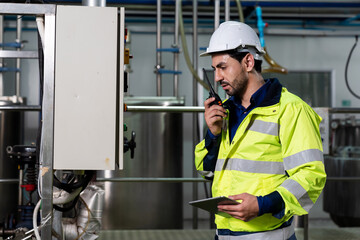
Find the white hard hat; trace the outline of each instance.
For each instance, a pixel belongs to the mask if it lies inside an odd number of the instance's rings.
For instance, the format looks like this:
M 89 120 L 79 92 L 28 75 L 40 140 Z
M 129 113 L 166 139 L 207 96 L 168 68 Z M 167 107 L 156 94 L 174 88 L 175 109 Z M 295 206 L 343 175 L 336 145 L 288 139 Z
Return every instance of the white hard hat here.
M 238 49 L 239 52 L 249 52 L 254 55 L 254 59 L 260 59 L 265 52 L 261 46 L 259 38 L 254 30 L 249 26 L 241 22 L 232 21 L 228 21 L 221 24 L 218 28 L 212 35 L 207 50 L 199 56 L 205 56 L 210 55 L 213 53 L 225 51 Z

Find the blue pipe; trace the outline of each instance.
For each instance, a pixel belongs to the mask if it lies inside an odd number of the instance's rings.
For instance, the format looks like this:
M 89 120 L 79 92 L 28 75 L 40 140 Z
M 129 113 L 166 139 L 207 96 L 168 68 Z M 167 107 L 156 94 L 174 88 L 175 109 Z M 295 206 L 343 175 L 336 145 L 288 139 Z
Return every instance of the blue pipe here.
M 290 2 L 292 1 L 286 2 L 264 2 L 254 1 L 250 1 L 248 2 L 241 2 L 243 7 L 244 6 L 251 6 L 272 7 L 307 7 L 319 7 L 336 8 L 343 8 L 360 7 L 360 3 L 349 3 L 351 2 L 345 3 L 338 3 L 322 1 L 316 2 Z
M 16 68 L 1 67 L 0 68 L 0 72 L 20 72 L 20 69 Z
M 179 53 L 179 51 L 180 53 L 179 48 L 157 48 L 156 51 L 159 52 L 168 52 Z
M 182 74 L 182 72 L 180 71 L 169 70 L 163 69 L 159 69 L 158 68 L 157 73 L 162 74 Z
M 349 23 L 356 20 L 360 18 L 360 14 L 358 15 L 354 16 L 356 17 L 349 18 L 345 20 L 344 19 L 344 23 Z
M 264 28 L 266 27 L 266 23 L 263 21 L 262 16 L 262 11 L 260 6 L 257 6 L 256 8 L 257 22 L 257 26 L 259 33 L 259 35 L 260 43 L 263 48 L 265 47 L 264 32 Z
M 21 43 L 15 42 L 12 42 L 8 43 L 0 43 L 0 47 L 10 47 L 17 48 L 21 48 Z

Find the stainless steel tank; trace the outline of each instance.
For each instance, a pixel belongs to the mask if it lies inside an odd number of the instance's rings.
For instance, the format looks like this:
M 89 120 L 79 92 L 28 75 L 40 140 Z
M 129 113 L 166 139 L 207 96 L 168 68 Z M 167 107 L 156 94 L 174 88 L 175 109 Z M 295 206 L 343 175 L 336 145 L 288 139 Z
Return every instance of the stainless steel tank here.
M 328 177 L 341 177 L 345 178 L 360 177 L 360 122 L 353 117 L 345 119 L 339 119 L 333 120 L 331 125 L 333 134 L 332 137 L 332 151 L 331 155 L 325 157 L 325 169 Z M 324 190 L 324 198 L 323 205 L 324 211 L 328 212 L 332 220 L 340 227 L 351 227 L 360 226 L 360 181 L 336 180 L 338 181 L 327 181 Z
M 0 179 L 18 179 L 18 172 L 17 165 L 14 160 L 10 160 L 8 156 L 7 157 L 6 147 L 16 145 L 22 144 L 22 130 L 23 126 L 22 121 L 22 113 L 17 111 L 0 111 Z M 0 223 L 11 213 L 16 213 L 16 211 L 18 200 L 18 183 L 0 183 Z M 0 100 L 0 106 L 13 106 L 17 104 L 11 101 L 5 100 Z
M 351 227 L 360 226 L 360 186 L 360 181 L 327 181 L 324 191 L 324 210 L 329 213 L 332 220 L 340 227 Z M 360 158 L 329 157 L 325 157 L 325 166 L 328 177 L 360 177 Z
M 177 178 L 182 177 L 182 153 L 183 149 L 182 126 L 182 113 L 146 112 L 130 112 L 124 114 L 124 122 L 127 126 L 128 131 L 124 133 L 129 139 L 132 130 L 136 132 L 136 145 L 134 159 L 130 159 L 130 152 L 124 153 L 124 170 L 118 171 L 98 171 L 98 177 L 150 178 Z M 182 214 L 183 199 L 182 196 L 182 183 L 150 182 L 104 182 L 105 192 L 104 208 L 102 220 L 102 227 L 104 230 L 125 229 L 177 229 L 182 228 L 183 219 Z M 183 99 L 168 97 L 133 97 L 123 99 L 128 106 L 177 106 L 184 105 Z

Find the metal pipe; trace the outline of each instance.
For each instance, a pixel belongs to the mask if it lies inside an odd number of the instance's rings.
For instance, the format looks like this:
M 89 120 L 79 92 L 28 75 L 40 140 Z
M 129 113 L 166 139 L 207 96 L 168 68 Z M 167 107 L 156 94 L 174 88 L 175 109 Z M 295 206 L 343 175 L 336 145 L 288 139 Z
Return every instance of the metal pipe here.
M 0 15 L 0 43 L 1 43 L 5 42 L 3 40 L 3 15 Z M 3 74 L 4 73 L 0 72 L 0 96 L 3 96 Z M 0 68 L 4 67 L 3 66 L 3 60 L 4 59 L 0 58 Z M 2 51 L 2 47 L 0 47 L 0 52 Z
M 127 107 L 126 111 L 129 112 L 204 112 L 204 109 L 206 108 L 199 106 L 166 106 L 127 106 Z
M 329 108 L 329 113 L 360 113 L 360 108 Z
M 20 106 L 0 106 L 0 111 L 41 111 L 41 106 L 24 106 L 18 105 Z
M 173 47 L 175 48 L 179 48 L 179 1 L 182 1 L 180 0 L 176 0 L 175 7 L 175 20 L 174 39 L 174 43 Z M 178 97 L 178 84 L 179 76 L 178 74 L 174 74 L 174 93 L 173 93 L 175 97 Z M 174 70 L 176 73 L 179 69 L 179 54 L 178 52 L 174 52 Z
M 194 0 L 193 3 L 193 58 L 193 69 L 196 71 L 198 68 L 198 38 L 197 31 L 198 15 L 197 17 L 198 11 L 198 1 Z M 199 134 L 198 119 L 198 115 L 197 113 L 193 113 L 193 148 L 194 150 L 196 145 L 199 141 Z M 198 104 L 197 97 L 197 86 L 197 82 L 195 78 L 193 78 L 193 106 L 197 106 Z M 198 212 L 196 208 L 193 208 L 193 229 L 197 229 L 198 227 Z M 192 187 L 193 189 L 193 199 L 198 199 L 198 185 L 194 183 Z M 194 164 L 193 165 L 193 172 L 192 176 L 195 178 L 198 174 Z
M 18 183 L 19 181 L 19 179 L 0 179 L 0 183 Z
M 19 51 L 7 50 L 4 50 L 0 51 L 0 58 L 30 58 L 34 59 L 38 58 L 38 52 L 34 51 Z
M 208 180 L 200 178 L 97 178 L 97 181 L 124 182 L 133 182 L 135 181 L 140 182 L 144 182 L 148 181 L 153 182 L 163 182 L 161 181 L 168 182 L 208 182 Z M 327 181 L 360 181 L 360 177 L 327 177 Z M 0 183 L 18 183 L 20 179 L 0 179 Z
M 22 198 L 23 200 L 22 196 L 23 196 L 22 192 L 22 188 L 21 186 L 23 182 L 23 174 L 24 170 L 22 169 L 19 170 L 19 175 L 18 190 L 18 205 L 21 206 L 22 204 Z M 21 211 L 20 208 L 19 211 Z
M 85 6 L 100 7 L 106 7 L 106 0 L 82 0 L 82 5 Z
M 229 21 L 230 19 L 230 0 L 225 0 L 225 21 Z
M 162 24 L 161 23 L 162 19 L 161 12 L 161 6 L 162 8 L 161 0 L 157 0 L 157 24 L 156 31 L 157 29 L 156 42 L 156 49 L 161 49 L 161 28 Z M 162 84 L 161 74 L 157 71 L 158 70 L 162 68 L 161 65 L 161 51 L 157 51 L 156 53 L 156 74 L 157 92 L 157 96 L 161 96 Z
M 220 23 L 220 0 L 215 0 L 214 5 L 214 17 L 215 15 L 214 22 L 214 29 L 217 29 Z
M 309 238 L 309 218 L 308 214 L 307 214 L 303 216 L 304 232 L 304 240 L 308 240 Z
M 15 41 L 19 44 L 21 44 L 21 40 L 22 22 L 22 17 L 21 15 L 17 15 L 16 29 L 17 29 L 16 35 L 16 39 Z M 15 86 L 16 90 L 15 94 L 18 99 L 20 98 L 20 71 L 16 71 L 15 76 Z M 21 60 L 22 59 L 18 58 L 16 60 L 16 69 L 20 69 L 21 64 Z M 17 51 L 21 51 L 21 48 L 18 48 Z
M 197 183 L 200 182 L 208 182 L 210 181 L 202 178 L 97 178 L 96 181 L 101 182 L 163 182 L 174 183 L 193 182 Z
M 327 177 L 327 181 L 351 181 L 349 182 L 356 181 L 360 181 L 360 177 Z

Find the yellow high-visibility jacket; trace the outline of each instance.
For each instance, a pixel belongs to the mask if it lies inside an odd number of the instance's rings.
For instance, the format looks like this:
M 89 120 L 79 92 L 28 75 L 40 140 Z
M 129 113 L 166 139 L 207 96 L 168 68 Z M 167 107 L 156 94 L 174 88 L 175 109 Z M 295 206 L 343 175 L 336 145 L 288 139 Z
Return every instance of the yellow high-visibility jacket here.
M 229 129 L 223 129 L 215 170 L 204 169 L 203 159 L 208 152 L 204 140 L 195 147 L 195 164 L 199 173 L 205 177 L 213 174 L 212 192 L 214 197 L 234 195 L 242 193 L 247 193 L 257 196 L 263 196 L 275 191 L 279 192 L 285 203 L 285 208 L 283 217 L 279 219 L 271 214 L 265 214 L 246 222 L 234 218 L 217 215 L 215 221 L 218 229 L 228 229 L 232 231 L 258 232 L 276 229 L 291 218 L 294 214 L 299 215 L 307 214 L 318 198 L 326 182 L 326 174 L 324 169 L 321 137 L 319 131 L 320 118 L 311 107 L 277 83 L 273 85 L 262 104 L 251 111 L 241 123 L 231 143 L 229 139 Z M 225 120 L 228 127 L 228 116 Z

